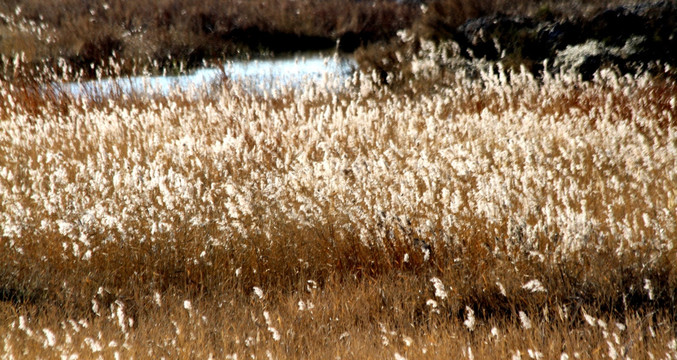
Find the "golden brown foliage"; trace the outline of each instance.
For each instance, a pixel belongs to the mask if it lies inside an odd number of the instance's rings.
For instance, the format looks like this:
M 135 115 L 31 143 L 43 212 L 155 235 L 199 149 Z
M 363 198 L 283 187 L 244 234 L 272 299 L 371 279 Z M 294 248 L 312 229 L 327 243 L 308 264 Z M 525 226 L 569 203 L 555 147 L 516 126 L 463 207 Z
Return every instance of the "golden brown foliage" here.
M 602 70 L 591 83 L 562 73 L 537 81 L 526 73 L 487 71 L 475 80 L 438 74 L 419 65 L 407 95 L 377 86 L 375 74 L 356 74 L 344 90 L 332 93 L 316 83 L 267 94 L 249 92 L 234 82 L 225 82 L 218 91 L 161 97 L 121 94 L 102 99 L 39 91 L 44 88 L 0 82 L 0 231 L 0 333 L 4 353 L 19 357 L 39 357 L 210 358 L 276 357 L 281 358 L 529 358 L 676 357 L 677 271 L 675 260 L 677 179 L 676 84 L 647 76 L 621 77 Z

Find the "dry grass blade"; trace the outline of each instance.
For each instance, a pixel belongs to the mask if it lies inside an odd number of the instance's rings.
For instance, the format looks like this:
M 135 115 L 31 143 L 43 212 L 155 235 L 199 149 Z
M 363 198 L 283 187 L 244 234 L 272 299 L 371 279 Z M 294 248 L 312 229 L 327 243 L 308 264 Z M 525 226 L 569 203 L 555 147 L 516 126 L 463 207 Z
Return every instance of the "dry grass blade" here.
M 598 72 L 590 83 L 562 73 L 537 80 L 527 73 L 486 71 L 476 79 L 445 76 L 430 68 L 414 75 L 408 95 L 378 86 L 375 74 L 356 74 L 344 90 L 332 93 L 318 83 L 270 94 L 248 93 L 234 81 L 198 96 L 178 93 L 167 98 L 120 95 L 98 99 L 35 91 L 33 85 L 0 82 L 0 317 L 3 352 L 11 357 L 233 358 L 258 357 L 301 358 L 458 358 L 573 358 L 677 356 L 674 329 L 677 310 L 676 234 L 677 214 L 677 84 L 645 75 L 619 77 L 608 71 Z

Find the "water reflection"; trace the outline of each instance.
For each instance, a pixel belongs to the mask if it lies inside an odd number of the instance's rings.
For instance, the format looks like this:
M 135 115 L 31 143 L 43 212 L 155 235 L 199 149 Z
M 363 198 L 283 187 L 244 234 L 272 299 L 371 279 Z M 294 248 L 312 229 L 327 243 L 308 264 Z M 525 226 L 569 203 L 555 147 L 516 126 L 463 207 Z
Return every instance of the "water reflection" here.
M 105 95 L 113 92 L 157 94 L 166 95 L 174 91 L 199 91 L 225 75 L 229 80 L 240 82 L 245 89 L 261 92 L 268 92 L 286 87 L 297 87 L 307 82 L 312 82 L 326 87 L 330 89 L 341 87 L 345 80 L 351 76 L 355 68 L 355 63 L 352 58 L 335 56 L 329 57 L 314 54 L 306 57 L 280 58 L 245 61 L 236 61 L 228 62 L 222 69 L 216 68 L 202 68 L 185 75 L 173 76 L 137 76 L 122 78 L 109 78 L 69 84 L 65 85 L 65 90 L 77 95 L 86 93 L 94 95 Z

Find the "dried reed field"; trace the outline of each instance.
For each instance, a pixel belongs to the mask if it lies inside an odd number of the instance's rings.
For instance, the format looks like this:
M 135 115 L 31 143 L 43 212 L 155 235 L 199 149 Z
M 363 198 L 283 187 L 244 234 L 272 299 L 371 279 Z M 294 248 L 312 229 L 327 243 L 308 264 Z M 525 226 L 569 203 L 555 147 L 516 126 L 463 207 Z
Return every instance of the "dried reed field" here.
M 498 359 L 677 359 L 677 85 L 672 81 L 645 75 L 619 76 L 610 71 L 599 71 L 590 83 L 568 74 L 546 74 L 543 79 L 491 67 L 474 77 L 443 75 L 429 69 L 413 77 L 406 91 L 379 86 L 377 74 L 358 73 L 337 92 L 315 83 L 268 93 L 249 93 L 238 83 L 226 81 L 204 90 L 153 97 L 125 93 L 103 98 L 53 93 L 27 83 L 0 82 L 0 358 L 85 359 L 243 359 L 247 358 L 306 359 Z

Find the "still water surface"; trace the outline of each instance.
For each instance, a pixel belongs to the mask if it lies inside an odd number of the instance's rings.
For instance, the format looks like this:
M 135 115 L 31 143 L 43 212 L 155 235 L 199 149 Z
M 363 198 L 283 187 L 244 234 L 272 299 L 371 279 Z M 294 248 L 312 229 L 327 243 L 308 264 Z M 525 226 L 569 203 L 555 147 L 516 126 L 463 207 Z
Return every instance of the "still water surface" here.
M 347 57 L 327 57 L 316 54 L 312 54 L 304 57 L 280 58 L 245 61 L 235 61 L 229 62 L 222 68 L 202 68 L 185 75 L 173 76 L 138 76 L 119 78 L 108 78 L 77 83 L 66 84 L 66 89 L 75 94 L 81 94 L 86 93 L 104 95 L 114 91 L 121 91 L 127 93 L 168 94 L 173 91 L 182 91 L 199 90 L 207 86 L 225 74 L 230 80 L 241 82 L 245 89 L 262 92 L 267 91 L 278 90 L 284 87 L 298 87 L 307 82 L 322 84 L 330 88 L 339 88 L 344 81 L 350 78 L 356 67 L 354 60 Z

